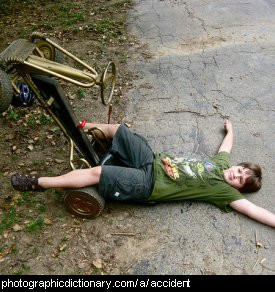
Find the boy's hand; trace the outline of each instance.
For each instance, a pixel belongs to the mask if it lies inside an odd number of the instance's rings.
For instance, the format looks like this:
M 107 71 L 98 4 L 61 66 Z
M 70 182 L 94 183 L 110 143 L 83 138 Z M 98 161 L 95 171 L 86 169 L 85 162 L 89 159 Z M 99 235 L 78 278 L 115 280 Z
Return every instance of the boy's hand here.
M 220 152 L 224 151 L 230 153 L 233 145 L 233 128 L 231 122 L 229 120 L 225 120 L 224 125 L 224 127 L 227 132 L 223 140 L 218 152 Z
M 224 125 L 225 130 L 228 132 L 233 131 L 233 128 L 231 122 L 229 120 L 225 120 Z

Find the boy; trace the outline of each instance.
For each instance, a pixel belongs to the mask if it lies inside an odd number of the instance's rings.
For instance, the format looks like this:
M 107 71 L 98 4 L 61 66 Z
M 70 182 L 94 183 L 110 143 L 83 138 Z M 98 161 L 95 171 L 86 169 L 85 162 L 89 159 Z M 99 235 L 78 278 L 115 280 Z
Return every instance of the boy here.
M 95 124 L 87 123 L 84 128 L 100 127 L 108 137 L 113 139 L 110 151 L 120 162 L 121 166 L 102 165 L 87 169 L 74 170 L 64 175 L 53 177 L 39 177 L 25 176 L 16 174 L 11 177 L 11 183 L 16 190 L 23 191 L 39 191 L 51 188 L 79 188 L 91 185 L 98 185 L 99 194 L 106 198 L 110 198 L 123 201 L 129 200 L 140 201 L 160 201 L 183 200 L 193 200 L 210 202 L 227 211 L 231 208 L 264 224 L 275 227 L 275 214 L 255 205 L 244 198 L 240 192 L 255 192 L 261 188 L 261 170 L 258 165 L 251 163 L 242 163 L 236 166 L 229 167 L 230 154 L 233 144 L 233 129 L 231 124 L 227 119 L 224 124 L 226 133 L 218 152 L 213 158 L 202 161 L 171 157 L 166 154 L 154 154 L 144 138 L 132 132 L 124 125 Z

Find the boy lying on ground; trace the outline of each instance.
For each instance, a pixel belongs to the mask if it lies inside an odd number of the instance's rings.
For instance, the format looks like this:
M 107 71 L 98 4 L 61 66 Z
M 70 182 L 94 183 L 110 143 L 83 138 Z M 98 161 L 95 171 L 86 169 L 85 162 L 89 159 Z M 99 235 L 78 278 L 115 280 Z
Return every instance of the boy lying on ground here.
M 232 208 L 241 213 L 257 221 L 275 228 L 275 215 L 245 199 L 241 192 L 257 192 L 261 187 L 261 169 L 257 164 L 245 162 L 229 167 L 230 154 L 233 144 L 233 130 L 232 125 L 227 119 L 224 124 L 226 134 L 217 154 L 211 158 L 201 161 L 192 159 L 178 158 L 163 153 L 159 154 L 153 152 L 145 139 L 141 136 L 132 132 L 124 125 L 116 124 L 112 125 L 87 123 L 84 128 L 100 127 L 109 138 L 113 139 L 110 151 L 120 162 L 120 166 L 106 165 L 86 169 L 74 170 L 64 175 L 53 177 L 38 177 L 16 174 L 11 177 L 11 183 L 16 190 L 23 191 L 40 191 L 50 188 L 79 188 L 97 184 L 99 193 L 102 197 L 123 201 L 161 201 L 184 200 L 193 200 L 209 202 L 214 204 L 220 208 L 228 211 Z

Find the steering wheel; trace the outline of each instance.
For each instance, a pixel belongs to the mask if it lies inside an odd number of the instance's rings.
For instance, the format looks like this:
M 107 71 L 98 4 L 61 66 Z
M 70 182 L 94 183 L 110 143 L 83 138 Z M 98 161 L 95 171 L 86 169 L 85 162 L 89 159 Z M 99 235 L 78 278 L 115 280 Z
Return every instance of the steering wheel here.
M 110 61 L 112 62 L 109 62 L 102 75 L 100 84 L 101 88 L 101 98 L 102 102 L 104 105 L 108 105 L 111 101 L 113 96 L 114 86 L 115 88 L 116 76 L 116 68 L 114 62 Z

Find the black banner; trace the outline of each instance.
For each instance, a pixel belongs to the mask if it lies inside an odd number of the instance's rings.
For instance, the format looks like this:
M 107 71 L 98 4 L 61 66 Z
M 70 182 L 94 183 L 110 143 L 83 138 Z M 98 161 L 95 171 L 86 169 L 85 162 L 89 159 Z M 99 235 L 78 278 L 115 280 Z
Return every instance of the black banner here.
M 274 276 L 210 276 L 206 275 L 200 276 L 187 275 L 177 276 L 169 275 L 161 276 L 152 275 L 144 276 L 145 275 L 116 276 L 105 275 L 101 276 L 51 276 L 47 275 L 43 276 L 31 276 L 0 276 L 0 291 L 7 291 L 11 289 L 22 289 L 33 291 L 47 291 L 60 288 L 93 289 L 97 288 L 107 290 L 118 288 L 121 289 L 125 288 L 130 289 L 136 288 L 140 289 L 149 288 L 149 289 L 156 288 L 179 288 L 184 290 L 203 289 L 226 289 L 230 288 L 237 289 L 243 286 L 247 289 L 262 289 L 270 287 L 274 281 Z

